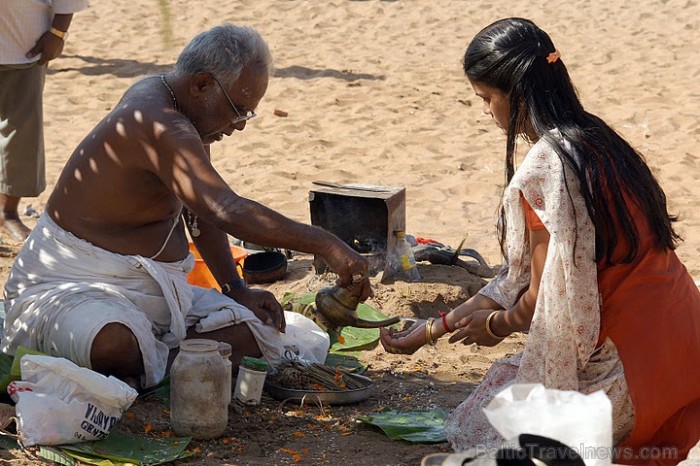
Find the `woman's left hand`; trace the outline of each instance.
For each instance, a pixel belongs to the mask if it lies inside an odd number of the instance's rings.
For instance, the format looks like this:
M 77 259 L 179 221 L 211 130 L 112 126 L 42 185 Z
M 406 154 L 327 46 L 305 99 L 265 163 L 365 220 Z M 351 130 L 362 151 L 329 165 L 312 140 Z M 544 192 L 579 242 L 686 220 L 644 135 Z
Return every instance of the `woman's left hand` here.
M 449 337 L 449 343 L 454 343 L 461 341 L 464 345 L 475 344 L 482 346 L 494 346 L 501 342 L 504 338 L 494 338 L 489 335 L 486 330 L 486 321 L 488 317 L 495 310 L 491 309 L 484 309 L 475 311 L 458 321 L 455 325 L 456 331 Z

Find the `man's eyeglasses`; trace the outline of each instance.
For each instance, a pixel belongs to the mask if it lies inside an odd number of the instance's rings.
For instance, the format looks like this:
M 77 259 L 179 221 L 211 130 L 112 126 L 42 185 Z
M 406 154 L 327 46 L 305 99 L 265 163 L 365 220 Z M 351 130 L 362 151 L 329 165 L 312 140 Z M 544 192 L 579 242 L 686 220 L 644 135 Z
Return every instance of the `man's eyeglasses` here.
M 231 124 L 236 124 L 245 121 L 249 120 L 257 116 L 254 111 L 249 111 L 245 114 L 241 114 L 233 102 L 228 95 L 223 86 L 220 82 L 216 77 L 212 75 L 212 78 L 216 81 L 233 110 L 236 115 L 236 117 L 231 120 Z

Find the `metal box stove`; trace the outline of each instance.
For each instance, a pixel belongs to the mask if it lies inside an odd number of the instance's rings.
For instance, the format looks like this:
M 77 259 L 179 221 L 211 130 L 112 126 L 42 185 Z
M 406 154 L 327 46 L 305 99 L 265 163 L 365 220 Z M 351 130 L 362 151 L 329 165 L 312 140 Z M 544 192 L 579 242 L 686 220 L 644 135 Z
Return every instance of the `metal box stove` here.
M 405 230 L 405 188 L 357 184 L 344 185 L 322 182 L 314 182 L 325 186 L 309 192 L 310 213 L 312 225 L 318 226 L 334 234 L 368 259 L 370 267 L 370 274 L 374 275 L 381 271 L 387 272 L 389 254 L 394 248 L 396 241 L 394 230 Z M 327 263 L 319 256 L 314 256 L 315 273 L 324 273 L 327 269 Z

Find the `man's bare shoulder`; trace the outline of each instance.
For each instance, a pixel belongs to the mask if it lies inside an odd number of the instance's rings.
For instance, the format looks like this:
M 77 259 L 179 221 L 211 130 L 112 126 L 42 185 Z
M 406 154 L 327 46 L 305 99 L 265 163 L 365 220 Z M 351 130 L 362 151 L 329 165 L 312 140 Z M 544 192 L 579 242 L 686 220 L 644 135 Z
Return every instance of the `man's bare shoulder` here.
M 179 122 L 195 131 L 188 119 L 178 111 L 174 101 L 170 95 L 163 89 L 163 85 L 158 75 L 143 78 L 132 85 L 126 91 L 112 113 L 115 117 L 126 118 L 139 124 L 153 123 L 155 121 L 169 122 Z
M 196 130 L 188 118 L 178 110 L 172 97 L 165 89 L 158 75 L 143 78 L 128 88 L 116 106 L 94 130 L 99 133 L 103 133 L 97 138 L 112 139 L 116 137 L 121 140 L 115 142 L 120 145 L 137 144 L 141 145 L 145 142 L 157 150 L 190 145 L 197 147 L 201 146 L 201 140 Z

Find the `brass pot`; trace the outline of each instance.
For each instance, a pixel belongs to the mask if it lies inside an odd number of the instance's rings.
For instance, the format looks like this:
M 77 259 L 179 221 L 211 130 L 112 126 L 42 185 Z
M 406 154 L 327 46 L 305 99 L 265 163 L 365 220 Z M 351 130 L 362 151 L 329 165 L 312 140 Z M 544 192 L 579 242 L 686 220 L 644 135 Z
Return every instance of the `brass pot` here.
M 357 307 L 360 303 L 359 297 L 355 292 L 353 287 L 348 288 L 335 285 L 320 290 L 316 295 L 315 301 L 316 305 L 316 312 L 319 314 L 335 328 L 339 327 L 350 326 L 360 328 L 376 328 L 388 326 L 399 322 L 400 317 L 394 317 L 378 321 L 369 321 L 362 319 L 357 316 Z

